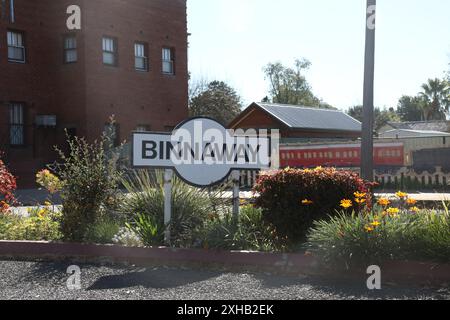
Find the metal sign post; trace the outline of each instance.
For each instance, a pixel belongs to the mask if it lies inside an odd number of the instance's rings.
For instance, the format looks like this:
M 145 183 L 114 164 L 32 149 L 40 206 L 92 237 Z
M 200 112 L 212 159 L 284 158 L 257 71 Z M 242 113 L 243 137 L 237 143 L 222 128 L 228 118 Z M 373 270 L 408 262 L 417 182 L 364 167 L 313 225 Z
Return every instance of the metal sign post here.
M 170 246 L 171 238 L 170 225 L 171 221 L 172 193 L 172 187 L 173 169 L 166 169 L 164 173 L 164 226 L 165 224 L 164 240 L 165 244 Z
M 366 35 L 365 58 L 364 81 L 363 115 L 362 140 L 361 174 L 363 178 L 370 181 L 374 181 L 374 163 L 373 150 L 374 144 L 373 140 L 374 124 L 374 75 L 375 53 L 375 32 L 376 10 L 376 0 L 367 0 L 366 23 Z
M 240 210 L 240 171 L 236 170 L 232 172 L 233 193 L 233 216 L 236 220 L 239 216 Z

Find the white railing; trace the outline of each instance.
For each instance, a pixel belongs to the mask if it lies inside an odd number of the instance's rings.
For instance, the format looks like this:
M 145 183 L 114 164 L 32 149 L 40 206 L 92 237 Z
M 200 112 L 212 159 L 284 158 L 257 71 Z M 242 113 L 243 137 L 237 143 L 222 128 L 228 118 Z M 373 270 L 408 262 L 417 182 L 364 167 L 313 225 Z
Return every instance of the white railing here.
M 410 183 L 414 183 L 425 187 L 430 186 L 450 186 L 450 172 L 448 173 L 444 172 L 441 167 L 436 167 L 434 172 L 424 171 L 420 173 L 415 171 L 411 168 L 403 167 L 395 172 L 387 173 L 375 173 L 375 181 L 382 184 L 391 184 L 400 185 Z
M 408 186 L 408 184 L 415 184 L 419 187 L 421 186 L 425 187 L 434 186 L 448 187 L 450 190 L 450 172 L 447 173 L 443 171 L 441 167 L 436 167 L 434 172 L 423 171 L 419 173 L 410 168 L 405 167 L 386 173 L 375 172 L 375 181 L 383 185 L 388 185 L 390 184 L 400 186 Z M 241 188 L 250 189 L 255 185 L 260 172 L 256 171 L 241 171 L 241 175 L 240 179 L 241 183 Z M 349 170 L 359 172 L 359 169 L 355 168 L 341 170 Z

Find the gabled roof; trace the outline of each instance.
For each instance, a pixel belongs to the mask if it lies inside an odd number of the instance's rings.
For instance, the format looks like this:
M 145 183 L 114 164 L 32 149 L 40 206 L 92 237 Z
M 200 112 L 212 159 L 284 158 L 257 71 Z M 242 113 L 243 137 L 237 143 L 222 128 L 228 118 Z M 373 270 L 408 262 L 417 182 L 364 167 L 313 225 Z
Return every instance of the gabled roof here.
M 423 137 L 421 138 L 430 137 L 449 137 L 450 133 L 444 132 L 435 131 L 423 130 L 413 130 L 397 129 L 393 129 L 395 130 L 390 130 L 380 134 L 379 138 L 418 138 Z
M 254 108 L 258 108 L 262 110 L 273 118 L 280 122 L 290 129 L 295 130 L 311 130 L 332 131 L 355 132 L 361 132 L 361 122 L 348 115 L 342 111 L 336 110 L 323 109 L 289 105 L 261 103 L 253 103 L 236 119 L 231 124 L 233 127 L 238 125 L 241 120 L 241 117 L 246 115 L 248 111 Z
M 399 122 L 401 123 L 393 122 L 389 122 L 388 125 L 395 129 L 407 130 L 426 131 L 427 131 L 450 132 L 450 121 L 421 121 L 417 122 Z

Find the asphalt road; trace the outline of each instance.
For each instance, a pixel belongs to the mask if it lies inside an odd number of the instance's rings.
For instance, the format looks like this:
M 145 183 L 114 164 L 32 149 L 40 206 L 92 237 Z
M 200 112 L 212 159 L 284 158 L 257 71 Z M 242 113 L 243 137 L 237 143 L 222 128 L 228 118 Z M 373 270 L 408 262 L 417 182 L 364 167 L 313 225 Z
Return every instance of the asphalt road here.
M 66 273 L 69 263 L 45 263 L 6 261 L 0 261 L 0 300 L 20 300 L 24 299 L 39 300 L 93 300 L 126 300 L 130 299 L 137 300 L 216 300 L 258 300 L 262 299 L 277 300 L 292 300 L 389 299 L 429 299 L 450 300 L 450 288 L 407 287 L 384 283 L 382 291 L 370 291 L 365 287 L 365 283 L 334 283 L 307 277 L 291 277 L 252 273 L 230 273 L 217 271 L 165 268 L 146 268 L 115 266 L 81 265 L 81 290 L 69 290 L 66 283 L 70 275 Z

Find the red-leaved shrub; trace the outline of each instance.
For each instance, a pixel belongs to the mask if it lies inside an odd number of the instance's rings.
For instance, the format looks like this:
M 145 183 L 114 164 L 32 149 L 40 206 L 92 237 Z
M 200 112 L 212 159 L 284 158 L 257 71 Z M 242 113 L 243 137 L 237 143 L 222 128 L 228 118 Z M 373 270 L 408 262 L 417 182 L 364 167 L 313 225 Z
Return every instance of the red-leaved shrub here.
M 15 177 L 9 172 L 4 162 L 0 158 L 0 213 L 5 212 L 9 209 L 9 205 L 14 204 L 15 200 L 13 193 L 17 186 Z
M 352 210 L 359 211 L 367 206 L 371 206 L 371 196 L 370 192 L 371 184 L 360 178 L 358 174 L 350 171 L 340 171 L 333 168 L 319 168 L 312 170 L 288 169 L 263 173 L 259 178 L 253 191 L 259 194 L 255 202 L 256 206 L 262 209 L 264 220 L 275 227 L 280 237 L 284 238 L 288 245 L 296 245 L 304 241 L 308 231 L 314 221 L 325 219 L 343 210 Z M 353 207 L 345 209 L 340 205 L 343 199 L 351 201 Z M 356 191 L 362 195 L 355 195 Z

